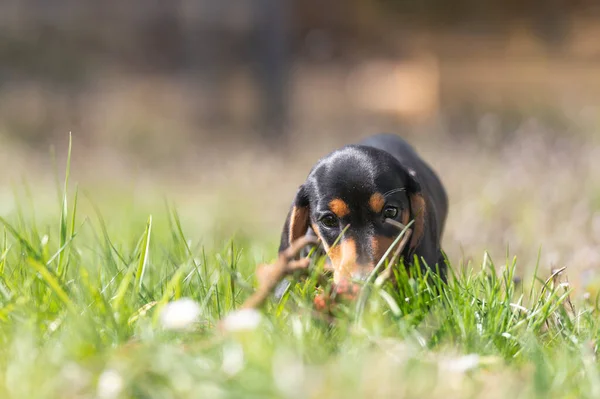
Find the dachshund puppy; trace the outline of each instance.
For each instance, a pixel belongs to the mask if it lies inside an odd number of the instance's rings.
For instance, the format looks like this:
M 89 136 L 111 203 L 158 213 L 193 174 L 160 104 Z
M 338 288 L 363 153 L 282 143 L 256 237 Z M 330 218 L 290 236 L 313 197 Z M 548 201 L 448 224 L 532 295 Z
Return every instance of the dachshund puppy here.
M 401 254 L 406 264 L 411 263 L 416 255 L 422 267 L 439 268 L 441 277 L 445 279 L 446 267 L 440 244 L 448 211 L 448 201 L 446 192 L 436 173 L 428 166 L 408 143 L 398 136 L 390 134 L 377 134 L 355 144 L 345 146 L 332 152 L 318 161 L 296 193 L 282 231 L 279 252 L 283 252 L 297 239 L 307 235 L 313 235 L 319 237 L 328 256 L 334 283 L 339 284 L 355 279 L 364 280 L 370 274 L 399 234 L 398 228 L 386 222 L 386 218 L 406 225 L 411 221 L 412 236 Z M 333 245 L 340 236 L 338 243 Z

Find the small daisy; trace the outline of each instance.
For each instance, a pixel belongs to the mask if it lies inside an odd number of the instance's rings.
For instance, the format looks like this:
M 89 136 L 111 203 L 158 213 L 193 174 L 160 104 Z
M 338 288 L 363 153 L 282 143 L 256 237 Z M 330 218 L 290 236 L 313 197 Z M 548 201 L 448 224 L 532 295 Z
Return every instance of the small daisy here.
M 163 327 L 168 330 L 185 330 L 191 327 L 194 323 L 198 321 L 201 311 L 200 306 L 193 300 L 189 298 L 183 298 L 176 301 L 168 303 L 161 311 L 160 320 Z
M 227 331 L 231 332 L 252 330 L 256 329 L 262 320 L 262 316 L 260 312 L 254 309 L 242 309 L 233 312 L 226 316 L 222 323 L 222 327 Z
M 112 399 L 117 398 L 120 394 L 123 388 L 124 384 L 123 379 L 119 373 L 114 370 L 110 369 L 103 372 L 99 377 L 97 385 L 97 394 L 98 398 L 103 399 Z

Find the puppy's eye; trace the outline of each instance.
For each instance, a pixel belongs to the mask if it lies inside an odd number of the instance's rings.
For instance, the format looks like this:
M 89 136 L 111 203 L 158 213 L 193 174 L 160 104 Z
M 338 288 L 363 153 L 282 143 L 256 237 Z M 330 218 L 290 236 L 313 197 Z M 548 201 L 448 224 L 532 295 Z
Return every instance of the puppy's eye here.
M 332 215 L 328 214 L 320 218 L 320 223 L 326 227 L 330 228 L 337 227 L 338 225 L 338 221 L 336 217 Z
M 394 219 L 398 214 L 398 208 L 390 206 L 389 206 L 385 208 L 383 212 L 383 216 L 386 218 Z

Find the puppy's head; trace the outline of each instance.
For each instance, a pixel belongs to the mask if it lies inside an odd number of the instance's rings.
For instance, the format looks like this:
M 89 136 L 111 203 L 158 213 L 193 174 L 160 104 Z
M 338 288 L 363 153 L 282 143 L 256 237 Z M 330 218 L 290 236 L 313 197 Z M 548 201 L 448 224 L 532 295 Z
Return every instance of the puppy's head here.
M 412 252 L 420 242 L 424 230 L 425 202 L 417 176 L 393 157 L 384 151 L 369 147 L 352 145 L 345 147 L 330 154 L 319 161 L 311 171 L 305 183 L 301 185 L 291 206 L 281 237 L 280 252 L 288 247 L 290 243 L 304 235 L 311 229 L 321 240 L 328 254 L 336 283 L 351 279 L 363 279 L 371 273 L 399 233 L 397 228 L 384 221 L 389 218 L 405 224 L 414 219 L 413 232 L 407 251 Z

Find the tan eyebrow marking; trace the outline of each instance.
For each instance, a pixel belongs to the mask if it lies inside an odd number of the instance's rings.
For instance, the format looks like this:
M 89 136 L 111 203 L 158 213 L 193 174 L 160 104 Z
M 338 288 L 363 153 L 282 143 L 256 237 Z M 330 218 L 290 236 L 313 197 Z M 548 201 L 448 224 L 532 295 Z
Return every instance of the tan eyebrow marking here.
M 369 204 L 370 207 L 373 212 L 378 213 L 382 210 L 385 203 L 385 201 L 384 197 L 381 193 L 377 192 L 378 193 L 375 193 L 370 197 Z
M 329 202 L 329 207 L 332 212 L 338 217 L 341 218 L 348 215 L 350 212 L 349 208 L 346 202 L 338 198 L 336 198 Z

